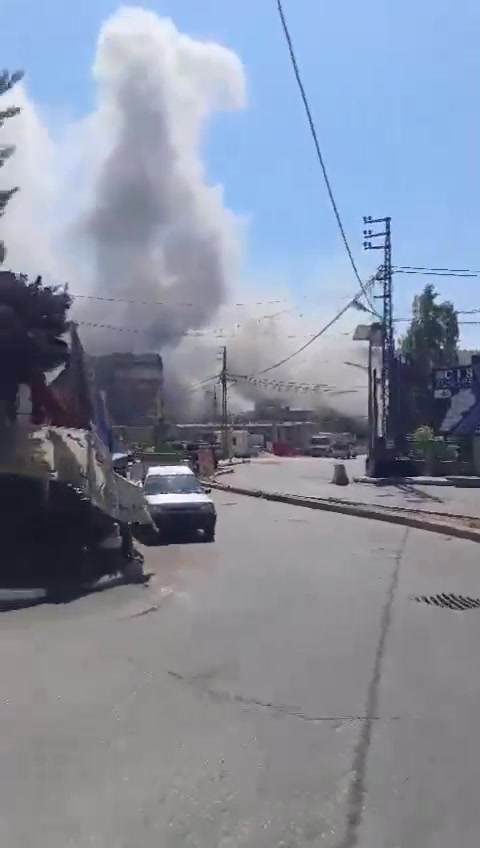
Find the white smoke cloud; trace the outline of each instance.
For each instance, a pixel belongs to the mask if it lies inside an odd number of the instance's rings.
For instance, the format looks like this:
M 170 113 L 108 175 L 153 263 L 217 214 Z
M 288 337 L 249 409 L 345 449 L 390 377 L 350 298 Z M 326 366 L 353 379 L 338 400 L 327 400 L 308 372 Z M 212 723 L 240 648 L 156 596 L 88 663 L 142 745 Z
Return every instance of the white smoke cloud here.
M 226 208 L 221 187 L 209 184 L 201 153 L 210 118 L 220 111 L 237 111 L 246 107 L 246 79 L 241 61 L 234 53 L 215 43 L 197 41 L 179 32 L 172 21 L 140 8 L 122 8 L 104 23 L 99 34 L 93 72 L 97 93 L 96 108 L 80 122 L 71 123 L 53 136 L 25 88 L 18 85 L 7 98 L 23 108 L 21 114 L 3 129 L 4 142 L 17 144 L 16 154 L 0 173 L 1 185 L 21 186 L 1 224 L 8 251 L 7 266 L 57 282 L 68 281 L 72 292 L 80 295 L 73 309 L 87 347 L 91 352 L 160 350 L 163 355 L 173 403 L 194 406 L 204 389 L 179 394 L 179 387 L 194 383 L 218 370 L 217 352 L 221 344 L 228 344 L 230 369 L 235 373 L 252 375 L 301 345 L 344 301 L 330 298 L 327 315 L 311 313 L 313 300 L 293 309 L 289 290 L 279 282 L 258 288 L 245 283 L 242 272 L 244 230 L 242 221 Z M 360 345 L 350 345 L 344 333 L 357 322 L 355 313 L 299 357 L 262 378 L 272 383 L 236 388 L 236 397 L 253 400 L 259 393 L 279 397 L 279 381 L 328 385 L 353 392 L 336 396 L 327 391 L 323 400 L 343 411 L 364 414 L 365 376 L 362 370 L 342 364 L 364 358 Z M 310 405 L 322 401 L 320 390 L 285 394 L 296 405 Z M 120 326 L 126 331 L 92 328 L 89 324 Z M 336 269 L 327 289 L 340 278 Z M 164 306 L 145 306 L 158 301 Z

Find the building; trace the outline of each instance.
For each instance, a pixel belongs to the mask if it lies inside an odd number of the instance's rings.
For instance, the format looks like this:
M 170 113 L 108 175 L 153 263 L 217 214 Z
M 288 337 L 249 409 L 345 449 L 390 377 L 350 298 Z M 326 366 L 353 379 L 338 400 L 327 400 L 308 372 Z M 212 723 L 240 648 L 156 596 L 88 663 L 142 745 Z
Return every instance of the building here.
M 476 350 L 459 350 L 457 354 L 457 359 L 458 365 L 471 365 L 473 357 L 478 357 L 480 351 Z
M 114 424 L 125 426 L 155 426 L 163 417 L 163 363 L 160 354 L 132 354 L 114 353 L 106 356 L 92 357 L 91 363 L 97 388 L 105 392 L 109 412 Z
M 256 401 L 254 408 L 253 417 L 251 413 L 247 413 L 243 416 L 245 419 L 252 418 L 257 421 L 308 421 L 315 418 L 314 410 L 289 406 L 279 401 L 266 400 Z

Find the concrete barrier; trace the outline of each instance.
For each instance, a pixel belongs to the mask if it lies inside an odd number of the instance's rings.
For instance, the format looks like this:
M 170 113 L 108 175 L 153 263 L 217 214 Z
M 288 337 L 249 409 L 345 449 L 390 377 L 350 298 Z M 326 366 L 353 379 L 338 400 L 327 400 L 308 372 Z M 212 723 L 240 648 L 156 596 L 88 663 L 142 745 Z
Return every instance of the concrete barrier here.
M 349 479 L 347 474 L 345 465 L 341 463 L 335 463 L 333 469 L 332 483 L 341 486 L 345 486 L 349 484 Z
M 307 508 L 374 520 L 403 526 L 480 543 L 480 530 L 457 523 L 436 518 L 431 515 L 423 516 L 418 511 L 414 514 L 406 512 L 401 512 L 399 507 L 395 511 L 389 512 L 388 507 L 380 508 L 354 502 L 350 503 L 316 499 L 283 493 L 249 489 L 238 486 L 225 484 L 218 481 L 210 481 L 211 487 L 223 491 L 255 498 Z

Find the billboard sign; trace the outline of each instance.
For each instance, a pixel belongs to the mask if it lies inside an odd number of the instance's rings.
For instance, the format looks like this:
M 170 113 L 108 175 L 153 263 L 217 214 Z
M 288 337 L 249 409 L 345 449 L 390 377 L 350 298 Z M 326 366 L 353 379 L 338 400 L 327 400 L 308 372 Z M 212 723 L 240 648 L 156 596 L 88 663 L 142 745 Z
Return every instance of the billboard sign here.
M 449 368 L 437 368 L 432 371 L 432 384 L 435 430 L 442 435 L 461 436 L 470 436 L 480 432 L 480 363 L 474 363 L 470 365 L 456 366 Z

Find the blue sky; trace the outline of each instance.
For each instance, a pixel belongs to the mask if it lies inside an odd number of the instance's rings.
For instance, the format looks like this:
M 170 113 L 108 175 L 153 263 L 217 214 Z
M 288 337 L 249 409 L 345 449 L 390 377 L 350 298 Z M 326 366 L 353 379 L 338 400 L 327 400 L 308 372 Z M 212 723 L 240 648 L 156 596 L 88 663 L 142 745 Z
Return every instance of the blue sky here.
M 374 270 L 375 255 L 362 253 L 362 214 L 393 216 L 394 263 L 404 264 L 480 268 L 480 185 L 480 5 L 477 0 L 419 0 L 325 2 L 321 0 L 283 0 L 333 186 L 352 247 L 365 274 Z M 249 91 L 249 106 L 243 113 L 221 116 L 213 123 L 205 153 L 211 178 L 224 184 L 228 206 L 250 218 L 249 265 L 272 274 L 279 270 L 300 282 L 312 279 L 322 264 L 342 267 L 342 293 L 355 286 L 330 208 L 289 61 L 273 0 L 167 0 L 138 4 L 172 17 L 180 30 L 219 41 L 237 52 L 245 64 Z M 81 115 L 92 106 L 94 94 L 90 70 L 100 23 L 121 4 L 104 0 L 84 0 L 77 4 L 59 0 L 2 0 L 1 56 L 4 66 L 26 68 L 29 90 L 38 104 Z M 480 307 L 480 293 L 476 280 L 435 280 L 442 294 L 453 297 L 459 309 Z M 413 293 L 427 281 L 420 277 L 397 277 L 397 314 L 407 314 Z M 464 339 L 472 344 L 480 334 L 473 328 Z

